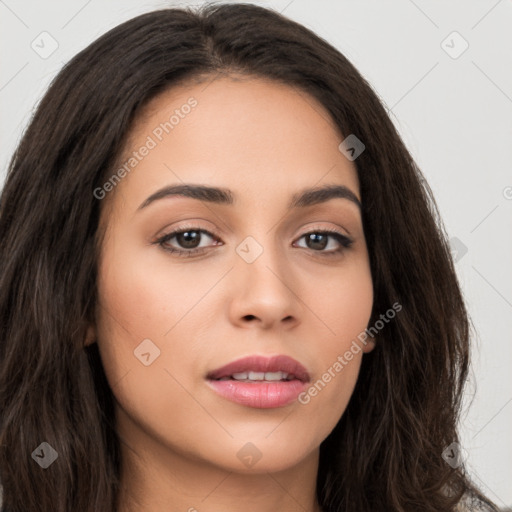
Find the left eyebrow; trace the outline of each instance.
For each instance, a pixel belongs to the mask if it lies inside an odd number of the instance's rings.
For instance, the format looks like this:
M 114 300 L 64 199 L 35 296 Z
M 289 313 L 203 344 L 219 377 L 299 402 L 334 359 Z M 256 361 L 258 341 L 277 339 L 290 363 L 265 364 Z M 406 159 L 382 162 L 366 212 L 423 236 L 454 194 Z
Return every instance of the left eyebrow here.
M 287 209 L 298 208 L 302 208 L 329 201 L 334 198 L 346 199 L 356 204 L 361 211 L 362 209 L 362 204 L 353 191 L 347 187 L 342 185 L 327 185 L 319 188 L 311 188 L 305 189 L 300 192 L 293 195 L 290 203 Z
M 181 196 L 217 204 L 229 205 L 233 205 L 235 200 L 235 195 L 230 189 L 192 184 L 183 184 L 167 186 L 157 191 L 151 195 L 139 206 L 138 210 L 143 209 L 155 201 L 165 198 L 175 196 Z M 293 195 L 288 205 L 288 210 L 296 208 L 303 208 L 318 204 L 323 203 L 335 198 L 346 199 L 356 204 L 361 211 L 362 209 L 362 204 L 353 191 L 343 185 L 327 185 L 319 188 L 307 188 Z

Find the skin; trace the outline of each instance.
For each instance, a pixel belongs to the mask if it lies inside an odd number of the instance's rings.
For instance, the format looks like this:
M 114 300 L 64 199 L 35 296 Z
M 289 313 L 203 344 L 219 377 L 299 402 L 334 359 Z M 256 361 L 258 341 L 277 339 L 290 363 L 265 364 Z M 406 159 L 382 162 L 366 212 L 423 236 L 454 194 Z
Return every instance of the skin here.
M 361 200 L 356 168 L 337 148 L 343 138 L 322 106 L 314 98 L 288 86 L 253 77 L 224 77 L 175 87 L 153 99 L 138 118 L 127 141 L 122 161 L 143 145 L 154 129 L 192 96 L 199 102 L 104 199 L 101 224 L 106 230 L 98 266 L 98 300 L 95 326 L 91 324 L 86 343 L 98 343 L 106 375 L 116 400 L 116 422 L 122 442 L 122 483 L 120 511 L 291 511 L 320 511 L 315 495 L 319 447 L 341 418 L 354 389 L 363 355 L 374 347 L 371 341 L 307 404 L 295 403 L 272 409 L 257 409 L 233 403 L 213 392 L 205 382 L 206 373 L 243 356 L 287 354 L 303 363 L 315 383 L 368 325 L 373 301 L 373 287 L 361 216 L 357 204 L 339 197 L 320 204 L 287 211 L 291 195 L 303 189 L 330 184 L 345 185 Z M 181 196 L 166 197 L 138 209 L 149 196 L 164 186 L 186 183 L 230 188 L 236 197 L 234 205 L 220 205 Z M 209 230 L 215 236 L 200 234 L 203 253 L 184 258 L 168 252 L 154 240 L 181 227 Z M 307 244 L 306 234 L 332 228 L 354 241 L 347 250 L 332 237 L 325 248 Z M 248 235 L 255 239 L 264 251 L 253 263 L 247 263 L 235 250 Z M 160 355 L 146 367 L 133 353 L 144 339 L 149 339 L 160 349 Z M 236 454 L 250 441 L 262 456 L 249 468 Z M 186 246 L 176 237 L 166 245 L 186 251 Z M 340 248 L 344 250 L 331 258 L 324 253 Z

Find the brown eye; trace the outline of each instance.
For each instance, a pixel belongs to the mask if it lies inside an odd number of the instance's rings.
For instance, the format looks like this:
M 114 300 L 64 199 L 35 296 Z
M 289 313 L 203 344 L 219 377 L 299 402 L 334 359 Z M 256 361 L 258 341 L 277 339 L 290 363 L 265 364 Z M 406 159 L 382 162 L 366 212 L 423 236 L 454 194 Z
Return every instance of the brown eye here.
M 192 249 L 197 247 L 201 240 L 201 235 L 199 231 L 195 231 L 187 231 L 181 232 L 176 234 L 173 238 L 175 238 L 179 245 L 183 248 Z
M 174 231 L 161 237 L 155 242 L 162 247 L 166 251 L 180 255 L 187 256 L 205 251 L 208 245 L 200 247 L 201 242 L 208 238 L 218 241 L 213 234 L 203 229 L 197 228 L 182 228 L 182 229 Z
M 352 245 L 353 240 L 336 231 L 330 230 L 319 230 L 302 235 L 301 239 L 305 239 L 306 248 L 310 249 L 315 252 L 319 252 L 323 255 L 333 255 L 341 253 Z M 324 250 L 329 247 L 332 250 Z M 334 244 L 330 241 L 335 240 Z

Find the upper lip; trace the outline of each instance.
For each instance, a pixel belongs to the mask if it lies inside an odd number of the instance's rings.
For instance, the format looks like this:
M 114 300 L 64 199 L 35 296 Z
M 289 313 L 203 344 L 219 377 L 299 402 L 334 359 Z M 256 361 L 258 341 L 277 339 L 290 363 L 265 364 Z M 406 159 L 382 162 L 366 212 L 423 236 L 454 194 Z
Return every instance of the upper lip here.
M 309 382 L 309 375 L 305 367 L 293 358 L 285 355 L 280 355 L 269 357 L 265 357 L 258 355 L 251 355 L 251 356 L 240 358 L 208 373 L 207 379 L 218 379 L 230 376 L 235 373 L 239 373 L 252 371 L 257 372 L 275 372 L 280 371 L 288 373 L 289 375 L 293 374 L 296 378 L 304 382 Z

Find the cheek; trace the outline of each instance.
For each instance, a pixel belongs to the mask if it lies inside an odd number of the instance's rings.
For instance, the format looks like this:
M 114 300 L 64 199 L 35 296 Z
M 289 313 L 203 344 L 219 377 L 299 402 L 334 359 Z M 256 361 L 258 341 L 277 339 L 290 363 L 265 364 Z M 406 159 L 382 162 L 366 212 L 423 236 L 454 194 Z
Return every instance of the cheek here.
M 369 266 L 363 262 L 346 269 L 338 279 L 324 280 L 325 285 L 322 293 L 310 293 L 311 304 L 315 303 L 314 310 L 321 322 L 322 336 L 317 337 L 318 341 L 313 357 L 317 360 L 316 370 L 309 387 L 299 398 L 299 402 L 304 406 L 311 418 L 321 418 L 325 436 L 330 432 L 345 410 L 356 384 L 365 347 L 361 340 L 370 318 L 373 304 L 373 286 Z
M 198 291 L 190 282 L 190 276 L 175 271 L 170 273 L 169 266 L 162 265 L 163 258 L 156 260 L 146 257 L 141 257 L 141 252 L 129 247 L 123 252 L 122 247 L 122 240 L 117 240 L 115 247 L 108 248 L 105 259 L 99 273 L 98 292 L 100 305 L 99 312 L 98 330 L 104 334 L 104 339 L 122 345 L 127 353 L 131 352 L 145 339 L 151 339 L 159 348 L 167 342 L 174 327 L 197 300 Z
M 112 238 L 104 249 L 104 257 L 99 269 L 98 287 L 97 330 L 98 345 L 106 375 L 115 394 L 117 384 L 128 375 L 132 379 L 135 375 L 143 387 L 148 381 L 140 372 L 152 370 L 151 378 L 155 377 L 154 366 L 161 356 L 163 345 L 163 335 L 170 327 L 170 320 L 165 321 L 165 315 L 161 311 L 173 306 L 169 301 L 170 293 L 164 294 L 162 279 L 158 281 L 154 272 L 150 272 L 134 252 L 123 247 L 122 241 L 118 238 L 115 244 Z M 149 358 L 152 366 L 144 366 Z
M 328 286 L 319 297 L 319 309 L 322 313 L 326 324 L 333 336 L 345 340 L 348 334 L 354 335 L 365 329 L 370 318 L 373 304 L 373 287 L 370 273 L 363 267 L 346 272 L 339 280 L 332 279 Z
M 97 310 L 97 331 L 98 345 L 104 369 L 111 388 L 119 401 L 125 403 L 128 409 L 144 411 L 150 406 L 155 406 L 155 411 L 168 410 L 169 403 L 158 403 L 166 395 L 176 398 L 183 394 L 183 390 L 166 370 L 170 371 L 180 382 L 189 386 L 190 369 L 199 357 L 200 349 L 193 335 L 200 324 L 200 316 L 204 314 L 204 301 L 200 300 L 218 279 L 218 275 L 207 269 L 196 277 L 189 272 L 170 271 L 169 262 L 155 251 L 145 259 L 127 243 L 123 249 L 122 240 L 119 236 L 115 245 L 106 246 L 105 256 L 99 270 L 98 288 L 99 306 Z M 128 388 L 129 382 L 136 383 L 133 389 Z
M 140 434 L 128 417 L 133 420 L 154 438 L 165 442 L 165 433 L 186 447 L 190 431 L 191 417 L 197 420 L 202 417 L 200 408 L 183 389 L 191 387 L 185 377 L 174 370 L 172 362 L 176 359 L 180 361 L 179 368 L 189 369 L 197 351 L 190 349 L 190 345 L 177 342 L 187 335 L 180 330 L 187 320 L 186 313 L 197 299 L 198 289 L 188 297 L 182 282 L 184 277 L 168 280 L 163 279 L 159 269 L 151 268 L 150 272 L 140 259 L 128 257 L 102 268 L 98 285 L 98 293 L 100 304 L 97 315 L 97 341 L 104 370 L 111 389 L 119 406 L 116 413 L 120 415 L 118 425 L 120 435 L 135 442 Z M 181 410 L 180 415 L 172 415 L 171 411 Z M 192 423 L 201 425 L 200 420 Z
M 127 332 L 137 337 L 147 337 L 151 334 L 148 330 L 160 331 L 160 325 L 155 325 L 155 321 L 162 312 L 176 305 L 168 302 L 177 294 L 171 290 L 171 283 L 166 283 L 163 276 L 128 252 L 122 257 L 109 257 L 109 263 L 104 265 L 100 272 L 100 278 L 98 286 L 98 292 L 101 303 L 108 308 L 113 320 L 117 321 Z
M 157 247 L 151 248 L 135 245 L 132 239 L 134 235 L 129 232 L 118 237 L 114 245 L 113 240 L 105 253 L 105 263 L 100 270 L 100 279 L 98 285 L 98 292 L 101 302 L 108 306 L 113 320 L 123 328 L 128 336 L 140 340 L 149 338 L 167 343 L 175 326 L 190 314 L 194 314 L 196 306 L 229 267 L 212 269 L 208 263 L 192 267 L 181 267 L 172 261 L 171 257 Z
M 352 341 L 362 332 L 366 329 L 371 315 L 373 304 L 373 284 L 368 259 L 364 257 L 356 257 L 349 262 L 337 272 L 323 275 L 316 275 L 312 280 L 310 275 L 303 283 L 304 294 L 311 307 L 320 322 L 316 322 L 322 333 L 322 357 L 324 364 L 333 362 L 337 355 L 342 353 L 350 347 Z M 312 285 L 316 282 L 317 286 Z

